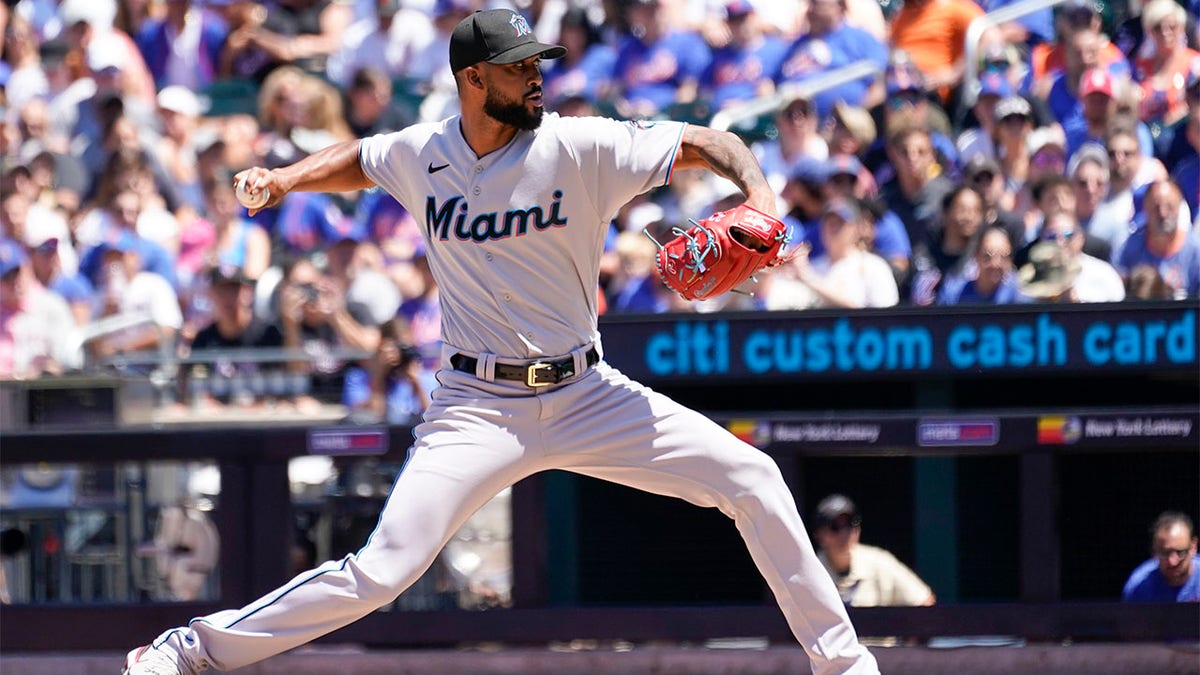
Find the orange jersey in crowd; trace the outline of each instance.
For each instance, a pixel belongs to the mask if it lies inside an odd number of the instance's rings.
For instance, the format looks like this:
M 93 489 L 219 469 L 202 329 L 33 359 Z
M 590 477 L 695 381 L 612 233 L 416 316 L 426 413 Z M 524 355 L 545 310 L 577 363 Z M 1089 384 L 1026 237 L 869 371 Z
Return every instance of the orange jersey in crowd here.
M 894 17 L 891 26 L 892 46 L 906 51 L 920 70 L 927 75 L 947 69 L 963 57 L 966 32 L 971 21 L 985 12 L 971 0 L 930 0 L 924 4 L 906 3 Z
M 1031 64 L 1034 80 L 1038 81 L 1053 73 L 1065 71 L 1065 48 L 1060 44 L 1043 43 L 1034 47 L 1031 53 Z M 1111 42 L 1106 41 L 1100 50 L 1098 67 L 1107 68 L 1113 64 L 1124 60 L 1124 55 L 1118 47 Z
M 1140 87 L 1139 117 L 1146 121 L 1160 121 L 1173 122 L 1186 114 L 1185 85 L 1192 68 L 1200 65 L 1194 65 L 1200 58 L 1200 52 L 1184 47 L 1184 55 L 1178 55 L 1158 73 L 1153 72 L 1154 58 L 1137 59 L 1134 63 L 1134 76 Z

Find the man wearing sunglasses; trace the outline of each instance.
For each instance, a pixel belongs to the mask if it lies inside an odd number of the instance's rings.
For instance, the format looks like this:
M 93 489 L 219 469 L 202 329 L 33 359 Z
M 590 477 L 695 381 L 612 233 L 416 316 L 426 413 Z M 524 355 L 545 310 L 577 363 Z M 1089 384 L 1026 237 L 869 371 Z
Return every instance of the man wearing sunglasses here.
M 935 604 L 936 598 L 931 589 L 910 569 L 889 552 L 881 548 L 860 543 L 862 521 L 855 504 L 843 494 L 831 494 L 818 504 L 814 518 L 816 540 L 820 549 L 817 555 L 835 581 L 843 601 L 849 606 L 929 606 Z
M 1200 570 L 1195 563 L 1197 548 L 1197 539 L 1191 519 L 1185 514 L 1175 511 L 1165 511 L 1155 520 L 1151 528 L 1152 544 L 1152 557 L 1137 567 L 1126 581 L 1121 600 L 1128 602 L 1200 602 Z

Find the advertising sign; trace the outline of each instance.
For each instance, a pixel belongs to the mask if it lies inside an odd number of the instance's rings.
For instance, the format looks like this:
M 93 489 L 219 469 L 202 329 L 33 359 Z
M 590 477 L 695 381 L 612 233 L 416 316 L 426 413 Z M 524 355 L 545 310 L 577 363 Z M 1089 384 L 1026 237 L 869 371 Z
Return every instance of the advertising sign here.
M 1051 306 L 1036 305 L 905 309 L 833 313 L 828 311 L 738 313 L 706 315 L 680 314 L 605 318 L 602 328 L 606 359 L 634 378 L 649 380 L 723 379 L 790 379 L 810 377 L 910 377 L 923 374 L 958 374 L 976 376 L 1010 373 L 1076 372 L 1085 370 L 1196 371 L 1198 312 L 1194 302 Z

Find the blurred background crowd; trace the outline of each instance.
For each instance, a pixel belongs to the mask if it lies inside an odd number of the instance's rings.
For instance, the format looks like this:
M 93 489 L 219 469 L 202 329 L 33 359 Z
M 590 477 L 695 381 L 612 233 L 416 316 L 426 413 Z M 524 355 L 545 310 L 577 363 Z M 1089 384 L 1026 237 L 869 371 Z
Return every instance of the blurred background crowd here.
M 546 105 L 561 114 L 712 122 L 722 112 L 759 157 L 791 230 L 789 263 L 761 277 L 754 291 L 692 304 L 671 296 L 656 278 L 652 240 L 740 201 L 734 185 L 701 172 L 678 172 L 670 185 L 634 199 L 611 220 L 598 293 L 605 313 L 846 308 L 970 303 L 1099 302 L 1200 298 L 1200 41 L 1199 0 L 1068 0 L 993 26 L 968 45 L 968 28 L 979 16 L 1016 3 L 1002 0 L 525 0 L 510 4 L 478 0 L 6 0 L 0 8 L 0 379 L 117 366 L 187 383 L 171 395 L 182 407 L 340 404 L 367 419 L 407 420 L 424 408 L 439 358 L 438 290 L 425 261 L 418 219 L 378 189 L 346 194 L 291 193 L 280 206 L 250 218 L 234 197 L 232 175 L 248 166 L 284 166 L 331 143 L 441 119 L 457 108 L 447 56 L 450 30 L 475 9 L 507 5 L 526 15 L 540 40 L 568 46 L 566 58 L 543 64 Z M 853 63 L 870 66 L 861 77 L 830 82 L 828 74 Z M 761 116 L 738 112 L 773 95 L 779 104 Z

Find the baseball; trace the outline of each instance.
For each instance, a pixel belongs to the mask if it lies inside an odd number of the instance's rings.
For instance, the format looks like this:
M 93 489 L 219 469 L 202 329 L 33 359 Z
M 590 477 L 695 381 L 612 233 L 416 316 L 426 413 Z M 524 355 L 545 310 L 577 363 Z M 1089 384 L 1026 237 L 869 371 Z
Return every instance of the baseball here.
M 235 187 L 235 192 L 237 200 L 244 206 L 249 209 L 254 209 L 263 207 L 270 199 L 270 190 L 265 188 L 256 194 L 252 194 L 246 190 L 246 182 L 243 180 L 237 183 Z

